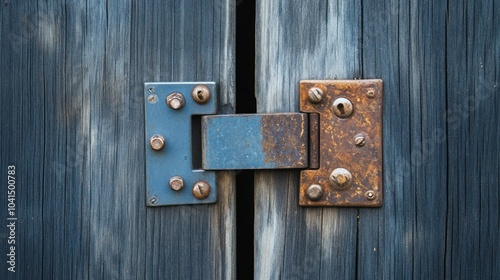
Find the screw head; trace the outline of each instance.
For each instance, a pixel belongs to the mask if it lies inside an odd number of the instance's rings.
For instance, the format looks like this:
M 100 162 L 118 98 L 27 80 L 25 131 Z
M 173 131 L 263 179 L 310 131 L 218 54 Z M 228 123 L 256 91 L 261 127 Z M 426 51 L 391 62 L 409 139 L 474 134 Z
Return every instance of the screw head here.
M 210 91 L 208 87 L 204 85 L 197 85 L 192 91 L 192 97 L 195 101 L 196 102 L 200 104 L 203 104 L 208 102 L 210 98 Z
M 157 99 L 157 95 L 153 94 L 150 94 L 147 99 L 148 99 L 148 102 L 152 104 L 156 103 Z
M 151 196 L 153 197 L 150 197 L 149 202 L 151 204 L 156 204 L 157 202 L 157 198 L 155 196 Z
M 366 93 L 367 97 L 370 98 L 374 98 L 375 96 L 375 90 L 371 89 L 369 89 Z
M 171 108 L 175 110 L 177 110 L 181 108 L 185 105 L 185 100 L 184 96 L 181 93 L 175 92 L 167 96 L 166 100 L 166 104 Z
M 351 181 L 352 181 L 352 177 L 351 173 L 347 170 L 343 168 L 335 168 L 337 169 L 333 170 L 329 177 L 330 184 L 335 187 L 340 188 L 345 188 L 350 185 Z
M 177 191 L 181 190 L 184 186 L 184 182 L 182 177 L 178 176 L 173 176 L 169 181 L 169 185 L 171 189 Z
M 196 198 L 201 200 L 207 198 L 209 195 L 211 190 L 210 186 L 207 182 L 203 181 L 199 181 L 194 184 L 192 191 L 193 194 Z
M 309 101 L 312 103 L 318 103 L 322 101 L 324 96 L 324 95 L 323 91 L 319 88 L 318 87 L 314 87 L 310 89 L 309 89 L 308 93 Z
M 342 118 L 346 118 L 348 117 L 352 114 L 353 110 L 353 105 L 350 100 L 349 100 L 345 98 L 339 98 L 334 101 L 333 106 L 333 110 L 336 116 Z
M 363 134 L 357 134 L 354 139 L 354 144 L 359 147 L 361 147 L 365 145 L 366 143 L 366 136 Z
M 375 199 L 376 196 L 374 191 L 370 190 L 365 193 L 365 197 L 369 200 L 371 200 Z
M 323 189 L 320 185 L 314 184 L 313 184 L 309 186 L 306 191 L 306 195 L 310 200 L 315 201 L 319 200 L 322 198 L 323 194 Z
M 164 148 L 165 144 L 165 140 L 163 136 L 156 134 L 157 135 L 153 135 L 150 139 L 150 146 L 152 150 L 158 151 Z

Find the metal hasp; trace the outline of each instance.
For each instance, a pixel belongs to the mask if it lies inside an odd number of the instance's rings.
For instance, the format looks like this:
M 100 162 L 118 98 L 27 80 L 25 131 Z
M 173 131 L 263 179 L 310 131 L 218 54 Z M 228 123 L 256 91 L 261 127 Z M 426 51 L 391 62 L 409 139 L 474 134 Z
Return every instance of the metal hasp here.
M 217 199 L 216 172 L 201 170 L 201 158 L 201 154 L 200 115 L 216 114 L 217 110 L 216 86 L 214 82 L 185 82 L 183 83 L 145 83 L 145 124 L 146 178 L 147 182 L 146 205 L 151 206 L 214 203 Z
M 299 204 L 303 206 L 337 206 L 360 207 L 382 207 L 382 113 L 383 85 L 382 80 L 342 80 L 316 81 L 300 81 L 300 112 L 314 113 L 319 115 L 319 122 L 309 126 L 318 128 L 319 136 L 311 134 L 311 140 L 315 137 L 320 139 L 317 148 L 319 160 L 319 169 L 301 170 L 300 183 Z
M 202 168 L 206 170 L 262 169 L 277 169 L 306 168 L 308 164 L 308 121 L 307 114 L 295 113 L 279 113 L 277 114 L 253 114 L 206 116 L 202 117 Z
M 382 98 L 383 86 L 381 80 L 334 80 L 330 81 L 300 81 L 300 113 L 249 114 L 235 115 L 217 115 L 216 86 L 214 82 L 168 83 L 145 83 L 146 146 L 147 206 L 214 203 L 217 199 L 216 170 L 263 169 L 301 169 L 300 178 L 299 205 L 308 206 L 378 207 L 382 205 Z

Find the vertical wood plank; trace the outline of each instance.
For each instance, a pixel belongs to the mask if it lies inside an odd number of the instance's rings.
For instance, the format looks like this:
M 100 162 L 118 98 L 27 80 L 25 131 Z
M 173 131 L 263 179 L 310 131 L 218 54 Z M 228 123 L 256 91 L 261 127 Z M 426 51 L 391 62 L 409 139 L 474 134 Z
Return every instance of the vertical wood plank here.
M 449 20 L 447 34 L 448 41 L 447 64 L 448 71 L 447 96 L 447 148 L 449 152 L 448 163 L 448 199 L 446 263 L 446 278 L 451 279 L 464 278 L 473 278 L 490 279 L 497 278 L 500 272 L 500 208 L 500 171 L 500 151 L 497 146 L 500 141 L 500 114 L 497 110 L 500 106 L 500 30 L 500 6 L 498 1 L 456 1 L 449 5 Z
M 191 278 L 230 279 L 235 278 L 235 214 L 234 175 L 230 172 L 221 173 L 218 183 L 219 191 L 218 203 L 213 205 L 146 208 L 145 204 L 143 83 L 147 81 L 178 81 L 215 80 L 219 85 L 221 113 L 231 113 L 234 107 L 234 3 L 225 0 L 203 1 L 60 1 L 54 0 L 28 4 L 23 2 L 5 2 L 0 9 L 0 36 L 0 64 L 1 118 L 1 157 L 2 179 L 9 164 L 16 164 L 18 175 L 17 273 L 6 275 L 14 279 L 46 278 L 67 279 L 187 279 Z M 1 191 L 0 196 L 2 203 L 6 200 L 6 192 Z M 2 229 L 2 245 L 7 243 Z
M 359 12 L 360 1 L 306 1 L 257 1 L 256 28 L 256 92 L 258 112 L 279 112 L 298 111 L 298 84 L 301 79 L 348 78 L 359 77 L 361 68 L 360 53 L 361 18 Z M 357 209 L 315 208 L 298 207 L 298 172 L 282 171 L 255 172 L 255 279 L 321 279 L 330 278 L 334 275 L 339 278 L 350 279 L 355 277 L 356 265 Z
M 499 236 L 498 151 L 487 143 L 499 142 L 498 127 L 498 73 L 499 61 L 498 6 L 489 1 L 479 3 L 471 1 L 432 2 L 412 1 L 365 1 L 363 5 L 363 73 L 365 78 L 376 77 L 384 79 L 385 104 L 384 119 L 384 185 L 385 191 L 384 206 L 378 211 L 360 209 L 358 274 L 360 278 L 375 279 L 445 278 L 449 279 L 494 278 L 499 268 L 498 239 L 491 236 Z
M 446 3 L 442 1 L 430 5 L 425 2 L 372 1 L 364 3 L 363 11 L 377 11 L 376 15 L 369 12 L 363 17 L 363 69 L 365 77 L 378 77 L 384 79 L 385 108 L 384 117 L 384 187 L 385 191 L 384 206 L 378 211 L 367 209 L 360 209 L 360 222 L 359 275 L 363 278 L 442 278 L 444 274 L 446 202 L 446 143 L 435 134 L 446 133 L 445 113 L 446 109 L 446 77 L 445 54 Z

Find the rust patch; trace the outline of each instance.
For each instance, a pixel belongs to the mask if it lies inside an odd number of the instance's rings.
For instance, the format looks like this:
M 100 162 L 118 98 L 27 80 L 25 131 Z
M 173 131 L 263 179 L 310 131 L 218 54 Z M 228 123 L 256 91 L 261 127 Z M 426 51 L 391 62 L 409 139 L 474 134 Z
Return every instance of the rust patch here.
M 315 170 L 310 169 L 301 171 L 300 181 L 299 204 L 303 206 L 336 206 L 359 207 L 378 207 L 382 205 L 382 101 L 383 85 L 382 80 L 335 80 L 330 81 L 300 81 L 300 112 L 315 113 L 319 114 L 319 169 Z M 352 183 L 345 189 L 334 188 L 329 181 L 329 177 L 332 171 L 338 168 L 344 168 L 352 174 Z M 345 98 L 352 102 L 353 112 L 349 117 L 343 118 L 335 116 L 333 105 L 338 98 Z M 324 194 L 320 200 L 314 201 L 307 198 L 307 189 L 314 184 L 320 185 L 324 189 Z M 321 89 L 324 93 L 323 101 L 317 103 L 309 102 L 308 91 L 314 87 Z M 365 136 L 363 145 L 356 145 L 356 136 L 361 134 Z
M 308 121 L 307 114 L 293 113 L 282 113 L 280 114 L 264 114 L 261 118 L 261 131 L 262 137 L 261 146 L 264 153 L 264 161 L 267 163 L 280 163 L 275 168 L 304 168 L 308 166 L 308 143 Z
M 312 114 L 309 114 L 309 169 L 318 169 L 319 167 L 319 114 L 314 113 L 310 113 Z

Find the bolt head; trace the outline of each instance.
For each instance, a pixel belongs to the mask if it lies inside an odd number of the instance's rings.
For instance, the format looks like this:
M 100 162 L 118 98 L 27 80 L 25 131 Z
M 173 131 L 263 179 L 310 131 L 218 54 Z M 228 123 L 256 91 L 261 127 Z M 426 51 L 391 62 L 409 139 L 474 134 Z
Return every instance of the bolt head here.
M 159 151 L 164 148 L 165 144 L 165 140 L 163 136 L 156 134 L 158 135 L 153 135 L 150 139 L 150 145 L 151 149 L 156 150 L 154 151 Z
M 345 188 L 349 186 L 352 180 L 352 176 L 350 172 L 347 170 L 343 168 L 335 168 L 337 169 L 333 170 L 329 177 L 330 184 L 335 187 L 340 188 Z
M 324 95 L 323 91 L 320 88 L 314 87 L 310 89 L 309 89 L 308 93 L 309 101 L 312 103 L 320 103 L 323 99 Z
M 334 101 L 333 106 L 333 110 L 336 116 L 342 118 L 346 118 L 350 116 L 352 114 L 353 110 L 353 105 L 349 99 L 345 98 L 339 98 Z
M 365 193 L 365 197 L 369 200 L 371 200 L 375 199 L 376 196 L 374 191 L 370 190 Z
M 156 103 L 157 99 L 157 95 L 153 94 L 150 94 L 147 99 L 148 99 L 148 102 L 152 104 Z
M 369 89 L 366 93 L 367 97 L 370 98 L 374 98 L 375 96 L 375 90 L 371 89 Z
M 166 100 L 166 104 L 171 108 L 175 110 L 177 110 L 181 108 L 185 105 L 185 100 L 184 96 L 180 93 L 175 92 L 167 96 Z
M 211 191 L 210 185 L 207 182 L 203 181 L 197 181 L 193 186 L 192 192 L 195 197 L 200 200 L 204 199 L 208 197 Z
M 317 201 L 321 199 L 323 195 L 323 189 L 320 185 L 314 184 L 313 184 L 309 186 L 306 191 L 306 195 L 308 198 L 309 199 L 313 201 Z
M 366 136 L 363 134 L 357 134 L 354 139 L 354 143 L 357 147 L 361 147 L 365 145 L 366 143 Z
M 174 177 L 170 178 L 169 185 L 171 189 L 177 191 L 181 190 L 184 186 L 184 182 L 182 177 L 178 176 L 172 176 Z
M 197 85 L 192 91 L 192 97 L 196 103 L 203 104 L 208 102 L 210 98 L 210 91 L 208 87 L 204 85 Z

